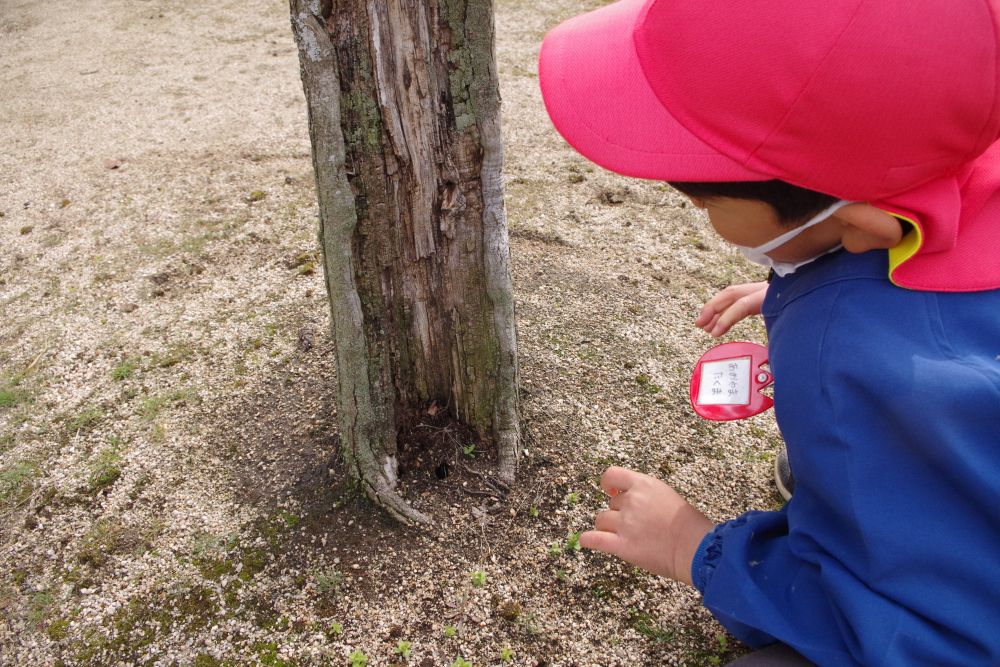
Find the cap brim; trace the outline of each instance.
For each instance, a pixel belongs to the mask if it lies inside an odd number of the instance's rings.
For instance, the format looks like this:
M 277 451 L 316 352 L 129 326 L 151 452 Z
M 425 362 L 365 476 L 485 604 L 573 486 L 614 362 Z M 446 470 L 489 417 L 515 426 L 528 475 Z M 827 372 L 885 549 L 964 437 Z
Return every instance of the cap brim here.
M 624 175 L 661 180 L 712 182 L 768 179 L 772 177 L 748 169 L 714 149 L 690 132 L 665 109 L 647 82 L 634 46 L 633 31 L 648 0 L 622 0 L 564 22 L 548 33 L 542 44 L 539 65 L 539 79 L 546 108 L 557 130 L 581 154 L 603 167 Z

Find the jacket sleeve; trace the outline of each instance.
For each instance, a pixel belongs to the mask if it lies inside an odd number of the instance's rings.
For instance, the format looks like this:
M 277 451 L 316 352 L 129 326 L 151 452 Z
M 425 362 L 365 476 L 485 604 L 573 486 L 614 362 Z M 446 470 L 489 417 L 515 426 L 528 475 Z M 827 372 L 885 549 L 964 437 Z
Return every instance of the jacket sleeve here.
M 692 581 L 704 597 L 704 603 L 722 625 L 741 641 L 756 649 L 779 640 L 789 644 L 805 656 L 821 665 L 861 665 L 853 656 L 858 648 L 849 631 L 845 635 L 842 615 L 829 604 L 823 583 L 823 567 L 796 556 L 790 545 L 786 510 L 775 512 L 751 512 L 718 526 L 704 538 L 692 563 Z

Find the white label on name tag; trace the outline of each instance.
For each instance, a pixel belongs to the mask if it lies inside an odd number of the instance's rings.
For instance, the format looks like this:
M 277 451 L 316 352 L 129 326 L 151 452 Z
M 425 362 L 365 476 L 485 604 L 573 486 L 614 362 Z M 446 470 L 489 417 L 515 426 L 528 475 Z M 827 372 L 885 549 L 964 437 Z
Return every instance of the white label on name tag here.
M 706 362 L 701 365 L 701 378 L 697 402 L 703 405 L 749 405 L 751 380 L 750 375 L 751 361 L 749 357 Z

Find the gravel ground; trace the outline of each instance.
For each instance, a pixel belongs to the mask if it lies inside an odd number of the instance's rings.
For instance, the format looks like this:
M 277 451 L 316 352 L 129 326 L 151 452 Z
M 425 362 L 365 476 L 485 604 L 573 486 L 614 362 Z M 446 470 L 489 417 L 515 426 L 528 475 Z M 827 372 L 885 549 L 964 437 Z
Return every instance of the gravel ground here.
M 438 522 L 432 531 L 410 531 L 389 523 L 346 484 L 337 451 L 332 343 L 315 242 L 316 212 L 303 96 L 284 2 L 82 0 L 63 12 L 26 0 L 0 0 L 0 243 L 0 510 L 0 662 L 6 665 L 345 665 L 358 650 L 374 665 L 452 665 L 459 656 L 475 665 L 714 665 L 743 651 L 705 612 L 692 592 L 603 556 L 574 550 L 572 538 L 604 504 L 596 480 L 612 462 L 662 476 L 716 520 L 779 503 L 769 477 L 778 437 L 770 415 L 727 425 L 700 421 L 686 403 L 689 368 L 712 341 L 692 325 L 698 308 L 717 288 L 759 276 L 712 236 L 704 220 L 665 185 L 616 177 L 590 166 L 563 143 L 545 118 L 537 87 L 536 51 L 545 30 L 594 2 L 498 0 L 498 47 L 505 111 L 508 210 L 511 227 L 528 454 L 514 493 L 498 510 L 477 494 L 490 452 L 463 454 L 458 443 L 427 454 L 403 491 Z M 764 341 L 760 323 L 736 326 L 734 338 Z M 453 474 L 440 481 L 428 470 L 446 459 Z

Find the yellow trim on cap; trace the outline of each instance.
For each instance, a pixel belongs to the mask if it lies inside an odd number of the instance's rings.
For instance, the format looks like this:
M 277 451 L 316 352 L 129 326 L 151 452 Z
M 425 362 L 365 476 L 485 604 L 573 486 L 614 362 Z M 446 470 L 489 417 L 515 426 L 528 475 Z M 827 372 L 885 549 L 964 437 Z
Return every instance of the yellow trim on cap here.
M 915 255 L 923 244 L 922 232 L 919 225 L 913 220 L 899 214 L 888 212 L 901 221 L 909 223 L 911 229 L 906 232 L 898 244 L 888 250 L 889 268 L 889 277 L 893 284 L 899 287 L 905 287 L 896 282 L 893 275 L 896 269 Z

